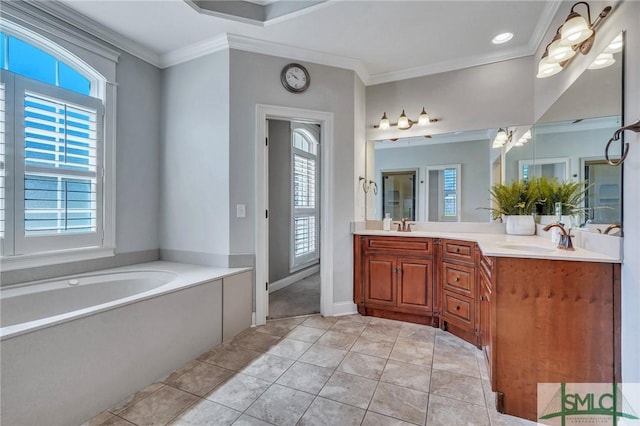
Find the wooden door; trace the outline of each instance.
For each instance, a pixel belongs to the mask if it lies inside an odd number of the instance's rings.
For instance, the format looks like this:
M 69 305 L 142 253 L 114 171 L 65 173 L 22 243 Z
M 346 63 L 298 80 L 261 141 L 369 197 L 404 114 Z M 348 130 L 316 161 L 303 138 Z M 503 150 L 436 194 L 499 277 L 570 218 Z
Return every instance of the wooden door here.
M 400 257 L 397 262 L 398 266 L 398 290 L 397 307 L 416 309 L 426 312 L 431 312 L 433 307 L 433 259 L 404 258 Z
M 397 269 L 396 264 L 396 257 L 383 255 L 365 255 L 364 277 L 365 285 L 365 303 L 372 303 L 380 305 L 396 306 Z

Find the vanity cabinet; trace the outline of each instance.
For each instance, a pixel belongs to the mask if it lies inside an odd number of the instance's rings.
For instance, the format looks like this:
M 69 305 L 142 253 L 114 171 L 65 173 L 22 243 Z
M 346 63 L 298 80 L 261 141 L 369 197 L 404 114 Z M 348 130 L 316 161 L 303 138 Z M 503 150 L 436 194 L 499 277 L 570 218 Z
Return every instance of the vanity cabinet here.
M 479 278 L 478 289 L 479 295 L 478 299 L 479 315 L 479 322 L 478 326 L 479 332 L 479 344 L 483 352 L 488 370 L 492 388 L 495 388 L 495 380 L 496 376 L 494 373 L 496 368 L 495 353 L 492 349 L 496 346 L 494 341 L 495 333 L 495 323 L 493 316 L 495 309 L 491 306 L 494 299 L 492 292 L 493 288 L 492 279 L 492 274 L 494 258 L 486 257 L 480 253 L 478 256 L 478 262 Z
M 478 338 L 479 333 L 477 327 L 478 320 L 477 297 L 476 266 L 476 244 L 471 242 L 443 239 L 441 243 L 441 266 L 440 270 L 441 284 L 441 328 L 445 329 L 455 335 L 475 345 L 479 345 Z
M 620 264 L 523 258 L 496 257 L 485 259 L 494 265 L 480 266 L 481 283 L 480 320 L 482 346 L 488 361 L 493 391 L 497 392 L 496 405 L 498 411 L 533 420 L 537 417 L 537 383 L 620 383 Z
M 417 238 L 356 236 L 354 249 L 356 258 L 354 296 L 359 312 L 364 315 L 371 315 L 425 324 L 430 324 L 434 310 L 434 272 L 433 241 L 429 238 Z

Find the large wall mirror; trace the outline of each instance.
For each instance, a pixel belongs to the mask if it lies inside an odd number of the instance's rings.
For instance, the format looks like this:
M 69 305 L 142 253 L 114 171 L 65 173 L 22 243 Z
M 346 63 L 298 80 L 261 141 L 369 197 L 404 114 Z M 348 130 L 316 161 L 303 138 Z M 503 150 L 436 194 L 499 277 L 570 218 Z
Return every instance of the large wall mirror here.
M 377 191 L 370 190 L 367 194 L 366 216 L 367 220 L 381 220 L 387 213 L 395 220 L 406 218 L 417 221 L 446 222 L 462 221 L 467 222 L 489 222 L 489 213 L 477 207 L 490 207 L 489 190 L 491 182 L 490 140 L 495 130 L 479 130 L 435 135 L 425 137 L 421 136 L 392 140 L 374 141 L 368 142 L 366 167 L 368 179 L 376 182 Z
M 587 189 L 584 203 L 585 215 L 578 225 L 594 231 L 606 229 L 607 225 L 622 224 L 622 168 L 607 165 L 604 155 L 605 145 L 616 129 L 621 126 L 623 114 L 623 34 L 619 34 L 620 48 L 610 50 L 600 64 L 596 63 L 585 71 L 550 108 L 531 129 L 533 138 L 521 146 L 511 146 L 505 156 L 505 181 L 544 176 L 562 181 L 571 180 L 585 182 Z

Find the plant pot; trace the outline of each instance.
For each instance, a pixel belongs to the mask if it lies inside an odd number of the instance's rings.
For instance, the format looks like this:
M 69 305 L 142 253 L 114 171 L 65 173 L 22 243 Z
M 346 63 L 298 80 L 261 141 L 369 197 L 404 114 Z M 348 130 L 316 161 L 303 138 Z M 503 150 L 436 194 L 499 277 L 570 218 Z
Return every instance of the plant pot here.
M 506 225 L 506 233 L 512 235 L 534 235 L 536 231 L 536 227 L 533 215 L 505 215 Z

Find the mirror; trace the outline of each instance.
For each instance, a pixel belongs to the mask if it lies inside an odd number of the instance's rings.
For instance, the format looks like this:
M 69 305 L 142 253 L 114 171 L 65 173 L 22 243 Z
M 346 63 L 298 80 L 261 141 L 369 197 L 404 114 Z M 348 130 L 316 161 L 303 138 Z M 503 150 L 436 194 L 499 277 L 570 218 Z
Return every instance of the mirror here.
M 590 230 L 605 230 L 609 224 L 621 224 L 622 200 L 622 167 L 607 166 L 604 155 L 604 146 L 616 129 L 622 125 L 623 87 L 622 47 L 612 50 L 614 63 L 603 68 L 588 69 L 569 87 L 532 128 L 532 140 L 520 146 L 510 146 L 505 156 L 505 182 L 532 177 L 546 176 L 563 182 L 569 180 L 587 183 L 584 206 L 586 212 L 581 225 Z M 618 36 L 622 44 L 623 33 Z
M 367 192 L 366 216 L 367 220 L 381 220 L 388 212 L 393 220 L 399 220 L 404 217 L 417 221 L 455 222 L 489 222 L 489 211 L 476 209 L 480 206 L 490 207 L 489 195 L 487 191 L 491 184 L 492 165 L 490 155 L 490 141 L 493 131 L 479 130 L 436 135 L 402 138 L 395 141 L 388 140 L 367 142 L 366 169 L 367 177 L 376 183 L 378 191 Z

